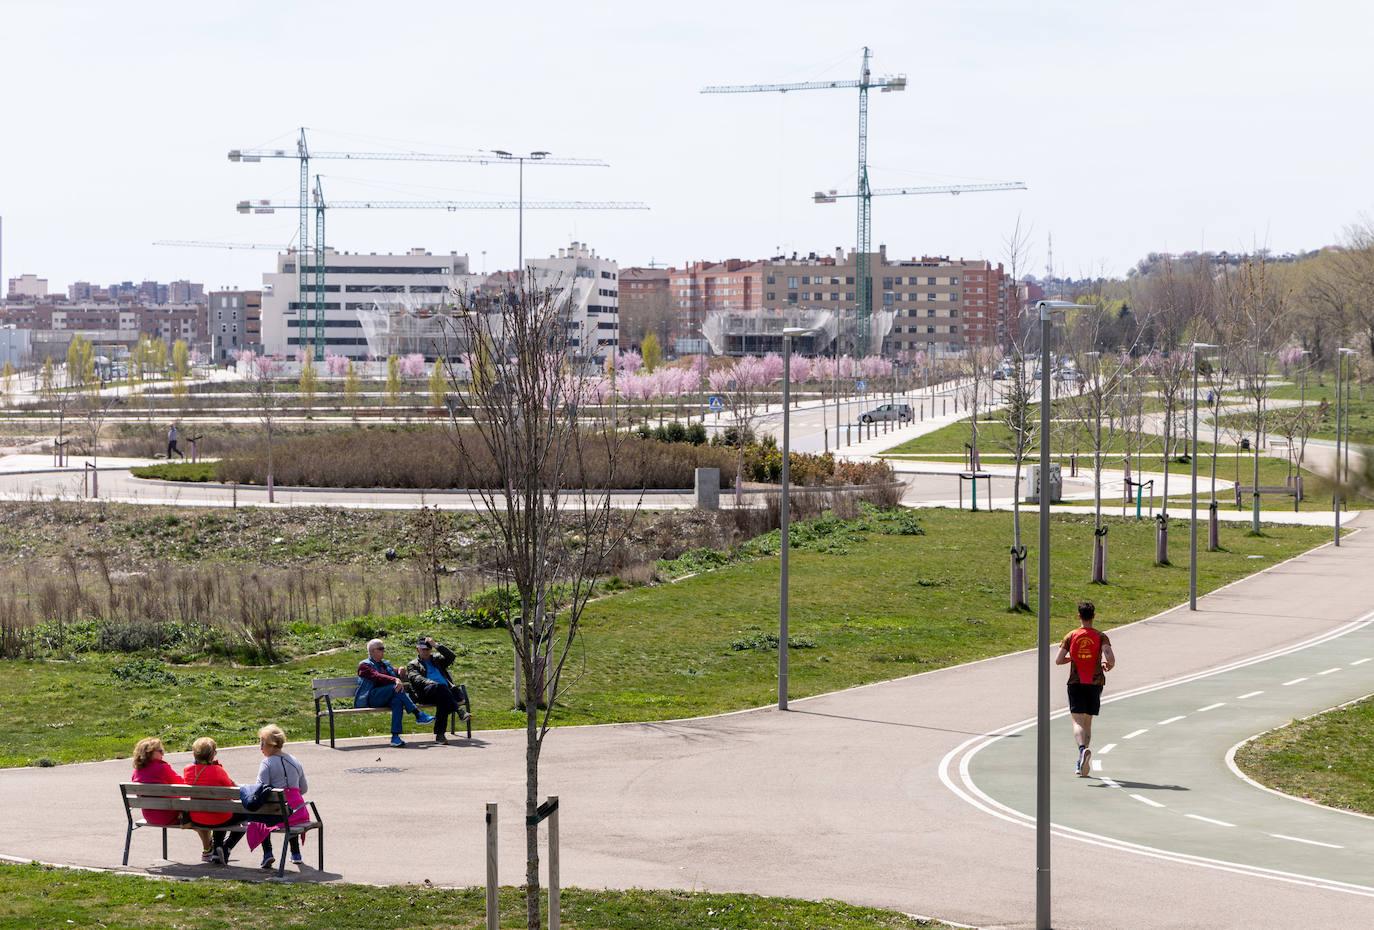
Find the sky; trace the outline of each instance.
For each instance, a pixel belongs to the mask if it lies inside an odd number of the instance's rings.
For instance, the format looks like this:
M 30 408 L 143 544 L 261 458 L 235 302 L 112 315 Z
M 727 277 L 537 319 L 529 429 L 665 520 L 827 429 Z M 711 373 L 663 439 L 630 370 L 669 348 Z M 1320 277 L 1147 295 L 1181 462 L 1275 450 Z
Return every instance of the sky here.
M 1051 235 L 1056 274 L 1122 274 L 1149 251 L 1307 249 L 1339 241 L 1344 228 L 1374 210 L 1374 123 L 1367 119 L 1374 5 L 1350 2 L 1048 0 L 700 2 L 335 2 L 128 3 L 0 0 L 0 217 L 4 217 L 0 275 L 39 274 L 57 291 L 74 281 L 198 280 L 210 287 L 255 287 L 275 262 L 271 252 L 153 246 L 155 239 L 286 244 L 295 236 L 296 214 L 238 215 L 239 199 L 297 200 L 297 162 L 230 163 L 229 148 L 290 147 L 303 125 L 315 150 L 460 152 L 541 150 L 608 161 L 610 168 L 536 166 L 525 169 L 526 200 L 642 200 L 650 211 L 524 212 L 524 255 L 540 257 L 578 239 L 624 266 L 832 251 L 856 242 L 854 200 L 814 205 L 813 191 L 856 189 L 857 90 L 703 96 L 704 85 L 854 79 L 864 45 L 872 47 L 874 75 L 906 73 L 906 92 L 871 95 L 869 157 L 873 188 L 1024 180 L 1028 191 L 874 198 L 873 238 L 893 259 L 927 255 L 1004 260 L 1017 221 L 1032 234 L 1023 270 L 1044 274 Z M 416 247 L 468 255 L 475 271 L 515 267 L 518 219 L 513 211 L 339 211 L 327 213 L 329 244 L 347 251 L 394 252 Z M 314 161 L 328 199 L 515 199 L 518 175 L 511 166 Z

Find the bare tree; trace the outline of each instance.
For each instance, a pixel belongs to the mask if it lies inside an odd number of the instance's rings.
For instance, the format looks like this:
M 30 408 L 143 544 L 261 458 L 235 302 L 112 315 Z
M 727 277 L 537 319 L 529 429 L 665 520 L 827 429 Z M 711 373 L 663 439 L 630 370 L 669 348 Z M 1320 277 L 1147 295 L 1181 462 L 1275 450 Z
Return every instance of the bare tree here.
M 611 491 L 590 491 L 584 463 L 593 446 L 614 476 L 621 433 L 605 424 L 579 426 L 578 409 L 589 396 L 593 374 L 572 355 L 567 335 L 568 302 L 554 289 L 536 289 L 529 275 L 518 288 L 493 297 L 455 293 L 459 311 L 451 335 L 467 345 L 491 346 L 489 376 L 474 377 L 471 386 L 473 425 L 460 427 L 451 419 L 451 434 L 459 465 L 473 475 L 481 463 L 494 474 L 494 482 L 473 482 L 480 502 L 476 514 L 492 537 L 500 584 L 517 607 L 506 623 L 521 676 L 526 738 L 526 902 L 528 930 L 541 927 L 538 828 L 540 755 L 554 709 L 575 682 L 565 672 L 580 630 L 580 620 L 609 552 L 621 543 L 633 520 L 611 520 Z
M 1252 506 L 1252 532 L 1258 534 L 1260 529 L 1259 457 L 1263 439 L 1267 402 L 1272 389 L 1271 369 L 1280 343 L 1287 335 L 1284 329 L 1288 306 L 1286 294 L 1279 287 L 1263 259 L 1248 259 L 1234 271 L 1228 271 L 1225 282 L 1227 344 L 1237 369 L 1239 391 L 1250 405 L 1253 431 Z
M 1036 382 L 1032 375 L 1030 354 L 1025 348 L 1027 336 L 1023 336 L 1019 344 L 1014 344 L 1008 359 L 1012 363 L 1006 369 L 1001 406 L 996 418 L 1005 431 L 1001 444 L 1013 456 L 1014 478 L 1012 498 L 1013 518 L 1013 537 L 1010 555 L 1010 608 L 1014 610 L 1028 608 L 1028 592 L 1024 564 L 1026 552 L 1022 542 L 1020 490 L 1023 467 L 1037 444 L 1039 433 Z M 1048 490 L 1048 476 L 1041 476 L 1042 489 Z
M 1357 335 L 1364 340 L 1371 354 L 1374 354 L 1374 217 L 1367 216 L 1347 229 L 1344 245 L 1333 257 L 1335 283 L 1345 308 L 1347 323 L 1353 335 Z
M 1104 585 L 1107 581 L 1106 528 L 1102 522 L 1102 498 L 1101 483 L 1104 455 L 1115 447 L 1121 422 L 1118 396 L 1137 366 L 1130 353 L 1131 347 L 1108 348 L 1102 337 L 1103 317 L 1100 307 L 1085 305 L 1071 322 L 1068 338 L 1078 365 L 1073 379 L 1077 384 L 1077 392 L 1067 395 L 1066 404 L 1071 412 L 1075 431 L 1086 443 L 1092 455 L 1094 492 L 1094 544 L 1091 581 Z
M 1192 373 L 1191 358 L 1182 352 L 1174 351 L 1168 354 L 1152 353 L 1148 360 L 1148 367 L 1163 405 L 1162 444 L 1163 487 L 1157 541 L 1156 564 L 1168 565 L 1168 516 L 1170 468 L 1175 458 L 1179 419 L 1187 420 L 1179 411 L 1186 411 L 1186 397 Z
M 996 347 L 973 345 L 968 349 L 960 363 L 960 372 L 963 377 L 959 392 L 970 415 L 970 467 L 975 471 L 980 470 L 979 418 L 984 402 L 988 401 L 989 387 L 992 383 L 994 370 L 999 366 L 1003 351 Z
M 269 502 L 274 502 L 274 443 L 277 412 L 281 405 L 281 400 L 276 391 L 276 379 L 281 369 L 280 361 L 272 357 L 260 355 L 247 350 L 239 354 L 240 362 L 249 365 L 249 385 L 259 419 L 263 425 L 267 450 L 266 484 Z

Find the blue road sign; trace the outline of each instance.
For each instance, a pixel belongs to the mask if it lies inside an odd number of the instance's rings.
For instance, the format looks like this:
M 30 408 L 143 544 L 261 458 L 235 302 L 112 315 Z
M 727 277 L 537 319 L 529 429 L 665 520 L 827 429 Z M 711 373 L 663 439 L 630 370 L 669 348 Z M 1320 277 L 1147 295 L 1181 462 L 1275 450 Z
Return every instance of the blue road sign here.
M 861 393 L 866 392 L 867 386 L 866 381 L 862 380 L 856 380 L 855 385 L 855 389 L 857 393 Z
M 712 411 L 719 411 L 724 409 L 725 405 L 724 398 L 720 395 L 710 395 L 708 400 L 709 406 Z

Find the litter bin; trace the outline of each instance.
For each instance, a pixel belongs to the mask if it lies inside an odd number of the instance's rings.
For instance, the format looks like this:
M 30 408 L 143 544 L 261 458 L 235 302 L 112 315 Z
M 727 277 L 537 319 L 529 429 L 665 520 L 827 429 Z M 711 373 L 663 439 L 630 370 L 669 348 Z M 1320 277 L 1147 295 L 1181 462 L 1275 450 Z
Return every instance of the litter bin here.
M 1030 465 L 1024 477 L 1024 503 L 1040 503 L 1040 465 Z M 1061 467 L 1059 463 L 1050 463 L 1048 480 L 1050 503 L 1059 503 L 1062 499 L 1062 478 Z

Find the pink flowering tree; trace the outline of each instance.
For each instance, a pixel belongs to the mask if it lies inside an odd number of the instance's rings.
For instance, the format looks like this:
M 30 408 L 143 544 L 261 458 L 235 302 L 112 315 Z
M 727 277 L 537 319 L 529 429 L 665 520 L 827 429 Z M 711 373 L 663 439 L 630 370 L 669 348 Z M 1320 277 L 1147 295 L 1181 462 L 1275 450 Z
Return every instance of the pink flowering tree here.
M 341 378 L 346 375 L 348 366 L 348 358 L 343 355 L 330 352 L 327 352 L 325 358 L 326 370 L 331 377 L 337 378 Z
M 424 355 L 419 353 L 410 353 L 400 358 L 400 369 L 402 377 L 408 380 L 415 380 L 424 376 L 426 368 Z
M 283 365 L 281 360 L 272 356 L 258 355 L 249 352 L 247 361 L 240 357 L 240 361 L 246 361 L 248 365 L 250 386 L 265 434 L 267 447 L 267 459 L 266 482 L 269 503 L 274 501 L 274 447 L 275 419 L 279 404 L 275 389 L 275 381 L 282 373 Z

